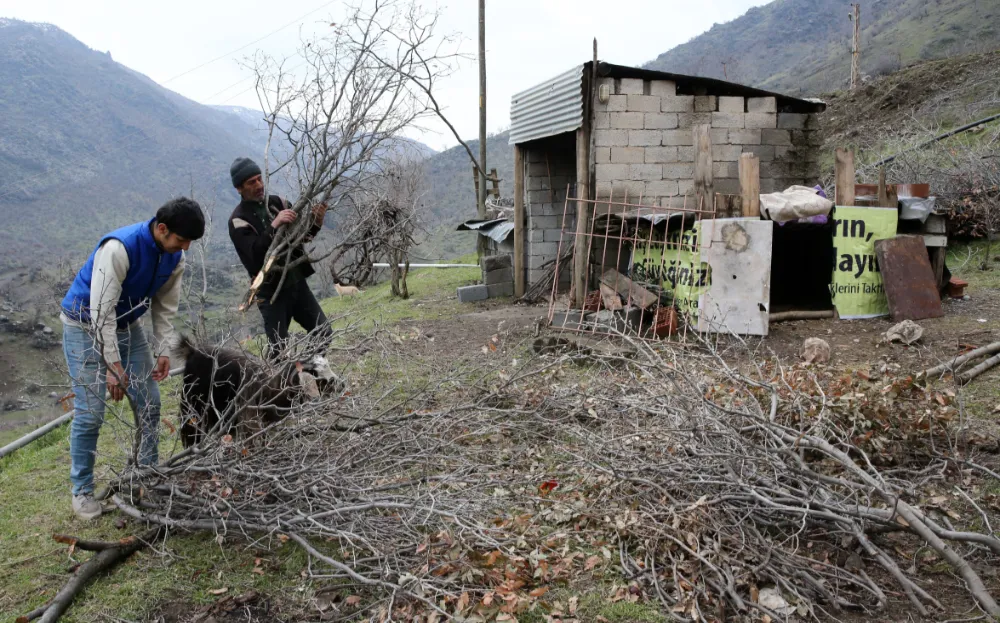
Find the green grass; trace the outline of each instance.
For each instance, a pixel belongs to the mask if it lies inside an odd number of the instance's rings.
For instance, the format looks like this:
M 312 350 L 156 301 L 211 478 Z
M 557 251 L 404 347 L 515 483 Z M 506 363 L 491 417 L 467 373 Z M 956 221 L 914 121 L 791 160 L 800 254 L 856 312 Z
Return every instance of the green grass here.
M 386 282 L 367 288 L 361 294 L 345 297 L 332 297 L 320 302 L 324 311 L 338 326 L 358 322 L 363 329 L 379 324 L 393 324 L 406 320 L 420 320 L 454 316 L 463 311 L 463 306 L 457 299 L 456 288 L 477 283 L 481 275 L 480 268 L 471 268 L 449 269 L 411 269 L 407 281 L 410 298 L 406 300 L 391 296 L 390 284 Z M 476 256 L 472 254 L 456 259 L 454 263 L 477 263 Z
M 991 246 L 986 240 L 977 240 L 969 243 L 955 242 L 949 242 L 946 264 L 953 275 L 969 282 L 967 292 L 979 289 L 1000 289 L 1000 262 L 995 258 L 1000 257 L 1000 241 L 994 241 Z M 984 261 L 989 268 L 985 271 L 980 268 Z
M 69 481 L 69 426 L 64 426 L 0 461 L 0 623 L 32 610 L 52 597 L 67 579 L 68 548 L 54 543 L 52 533 L 63 533 L 87 539 L 114 540 L 141 532 L 146 528 L 131 521 L 124 530 L 114 527 L 120 513 L 112 512 L 93 522 L 80 521 L 71 513 Z M 143 551 L 120 568 L 93 583 L 72 606 L 64 621 L 94 621 L 109 613 L 121 619 L 142 619 L 164 602 L 176 601 L 194 604 L 210 603 L 220 598 L 209 591 L 227 587 L 229 596 L 253 589 L 272 596 L 310 595 L 310 583 L 299 576 L 306 564 L 305 556 L 294 545 L 274 542 L 251 546 L 237 537 L 218 544 L 213 535 L 172 533 L 165 546 L 166 557 Z M 341 325 L 357 323 L 364 327 L 393 325 L 399 321 L 451 317 L 469 308 L 459 305 L 454 289 L 478 281 L 479 268 L 413 270 L 407 279 L 411 296 L 407 301 L 391 297 L 388 283 L 376 285 L 357 296 L 322 300 L 323 309 Z M 115 415 L 110 409 L 99 442 L 97 468 L 98 488 L 108 480 L 107 466 L 118 462 L 131 432 L 123 414 Z M 173 378 L 161 385 L 163 396 L 163 419 L 175 424 L 180 380 Z M 430 372 L 402 362 L 408 387 L 420 386 Z M 177 441 L 164 425 L 161 429 L 161 459 L 178 449 Z M 27 433 L 30 428 L 0 432 L 0 446 Z M 385 363 L 359 361 L 359 373 L 374 372 Z M 263 558 L 264 576 L 252 572 L 256 557 Z M 456 263 L 476 263 L 474 255 L 461 258 Z M 75 560 L 84 561 L 90 554 L 78 552 Z M 390 378 L 400 379 L 400 370 L 393 370 Z

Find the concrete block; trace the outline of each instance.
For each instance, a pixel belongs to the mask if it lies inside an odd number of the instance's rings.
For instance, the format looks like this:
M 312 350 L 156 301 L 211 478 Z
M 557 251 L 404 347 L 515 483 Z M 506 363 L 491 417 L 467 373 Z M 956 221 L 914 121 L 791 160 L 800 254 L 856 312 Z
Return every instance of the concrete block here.
M 488 297 L 490 298 L 509 297 L 514 295 L 514 286 L 513 279 L 509 282 L 500 283 L 487 285 Z
M 597 112 L 619 112 L 627 110 L 627 96 L 623 95 L 611 95 L 607 104 L 596 101 L 594 109 Z
M 539 176 L 527 176 L 525 182 L 526 190 L 542 190 L 543 178 Z
M 553 215 L 551 216 L 541 216 L 531 215 L 529 219 L 529 228 L 533 230 L 540 230 L 558 228 L 562 226 L 562 217 Z M 569 221 L 569 218 L 567 218 L 567 225 Z
M 676 96 L 676 86 L 675 82 L 667 80 L 652 80 L 650 83 L 650 93 L 655 96 L 666 97 L 671 97 Z
M 792 146 L 791 135 L 790 131 L 781 129 L 766 129 L 761 130 L 762 136 L 762 144 L 778 146 Z
M 624 130 L 611 129 L 607 130 L 594 130 L 594 136 L 595 146 L 602 147 L 628 146 L 628 131 Z
M 678 115 L 675 113 L 664 113 L 657 112 L 653 113 L 645 113 L 645 121 L 644 125 L 645 129 L 676 129 L 678 126 Z
M 669 146 L 693 146 L 693 134 L 691 130 L 687 129 L 683 130 L 664 130 L 662 133 L 662 145 Z
M 614 113 L 610 113 L 610 124 L 613 129 L 643 129 L 644 125 L 644 113 L 640 112 L 618 112 Z
M 595 166 L 596 177 L 597 181 L 628 180 L 628 164 L 599 164 Z
M 644 194 L 644 203 L 648 204 L 652 203 L 651 199 L 655 197 L 659 198 L 671 196 L 675 196 L 679 194 L 677 181 L 673 180 L 659 180 L 657 181 L 650 181 L 646 182 Z
M 485 273 L 483 278 L 484 282 L 487 286 L 503 283 L 512 283 L 514 277 L 512 268 L 501 268 L 503 269 L 493 270 Z
M 753 113 L 757 112 L 764 113 L 777 113 L 776 97 L 752 97 L 747 99 L 747 112 Z
M 762 144 L 762 130 L 758 129 L 749 129 L 745 130 L 731 129 L 728 135 L 728 142 L 733 145 L 758 145 Z
M 554 257 L 558 254 L 559 244 L 558 242 L 544 242 L 540 243 L 533 243 L 530 247 L 530 252 L 532 256 L 539 256 L 546 257 L 550 259 Z
M 712 128 L 710 131 L 710 137 L 713 145 L 728 144 L 729 130 L 724 128 Z
M 686 195 L 690 194 L 694 192 L 694 182 L 691 178 L 686 180 L 678 180 L 678 189 L 679 195 Z M 693 203 L 689 203 L 687 207 L 692 207 Z
M 753 146 L 744 146 L 743 151 L 745 153 L 752 153 L 762 162 L 769 162 L 775 160 L 775 146 L 763 145 L 757 145 Z
M 646 148 L 640 147 L 615 147 L 611 149 L 611 162 L 615 164 L 626 164 L 645 163 Z
M 773 146 L 775 158 L 775 160 L 784 160 L 794 158 L 796 157 L 797 153 L 794 147 L 790 146 Z
M 639 197 L 644 191 L 645 187 L 643 181 L 623 179 L 618 180 L 603 182 L 597 184 L 596 195 L 598 198 L 607 199 L 613 195 L 613 200 L 617 201 L 622 199 L 626 196 L 632 199 Z
M 529 163 L 528 168 L 528 176 L 534 176 L 542 177 L 548 175 L 549 169 L 547 164 L 543 161 Z
M 678 113 L 678 127 L 684 129 L 688 129 L 692 128 L 696 125 L 707 125 L 711 126 L 713 113 Z
M 712 128 L 741 129 L 745 127 L 745 114 L 741 112 L 737 113 L 727 112 L 717 112 L 712 115 Z
M 611 147 L 595 147 L 594 149 L 595 163 L 600 164 L 606 164 L 611 162 Z
M 716 96 L 695 96 L 694 99 L 695 112 L 714 112 L 718 111 L 718 102 Z
M 643 80 L 641 79 L 622 78 L 619 84 L 619 88 L 617 92 L 624 95 L 642 95 L 644 92 L 644 87 Z
M 694 113 L 694 96 L 669 96 L 667 97 L 661 97 L 660 112 L 690 113 Z
M 656 164 L 631 164 L 629 167 L 629 175 L 628 179 L 634 181 L 638 180 L 649 181 L 654 181 L 662 179 L 662 165 Z
M 738 178 L 738 162 L 713 162 L 713 178 L 722 178 L 733 177 Z
M 604 112 L 594 112 L 594 122 L 593 129 L 608 129 L 611 127 L 610 122 L 610 113 Z
M 764 194 L 776 192 L 777 187 L 774 178 L 761 178 L 760 183 L 760 192 Z
M 532 205 L 539 204 L 552 200 L 552 191 L 549 189 L 541 189 L 543 190 L 529 191 L 527 195 L 528 200 Z
M 671 163 L 662 165 L 662 178 L 666 180 L 675 180 L 692 178 L 694 174 L 694 163 Z
M 654 112 L 660 112 L 661 97 L 653 95 L 638 95 L 627 95 L 627 110 L 631 112 L 641 112 L 645 113 Z
M 460 287 L 457 290 L 457 295 L 460 302 L 471 302 L 485 300 L 490 296 L 486 285 L 480 284 L 481 285 L 476 285 Z
M 746 105 L 743 97 L 722 96 L 718 98 L 718 111 L 724 113 L 742 113 L 746 112 Z
M 572 239 L 573 235 L 568 232 L 564 233 L 561 229 L 548 229 L 543 231 L 543 240 L 546 242 L 560 242 L 561 240 Z
M 526 233 L 528 243 L 529 242 L 544 242 L 544 232 L 548 230 L 533 229 L 529 229 Z
M 676 162 L 694 162 L 695 158 L 695 148 L 692 146 L 688 147 L 686 146 L 677 147 L 677 155 Z
M 713 161 L 720 162 L 734 162 L 738 161 L 743 151 L 743 145 L 713 145 Z
M 716 193 L 729 194 L 740 194 L 740 189 L 739 180 L 735 178 L 717 178 L 713 180 L 714 189 Z
M 512 267 L 512 256 L 508 254 L 499 254 L 501 255 L 485 256 L 480 259 L 480 267 L 484 274 Z M 492 283 L 494 282 L 487 281 L 487 283 Z
M 784 113 L 779 113 L 777 120 L 777 129 L 805 129 L 808 118 L 808 114 Z
M 630 130 L 628 133 L 628 146 L 661 146 L 662 132 L 657 130 Z
M 770 128 L 772 129 L 776 127 L 776 113 L 747 113 L 745 116 L 745 127 L 748 129 L 761 129 Z
M 546 263 L 547 263 L 554 258 L 550 256 L 538 255 L 529 255 L 527 259 L 528 270 L 535 270 L 544 268 Z
M 644 149 L 645 159 L 645 163 L 656 164 L 675 162 L 678 160 L 678 147 L 666 146 L 668 147 L 649 147 Z

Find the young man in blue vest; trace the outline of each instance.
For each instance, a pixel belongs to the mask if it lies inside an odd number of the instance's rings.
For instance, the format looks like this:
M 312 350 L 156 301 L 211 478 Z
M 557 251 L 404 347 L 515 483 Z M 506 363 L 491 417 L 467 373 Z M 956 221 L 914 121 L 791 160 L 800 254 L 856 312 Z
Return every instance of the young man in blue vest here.
M 101 507 L 94 497 L 94 467 L 98 438 L 104 415 L 105 388 L 116 403 L 126 395 L 135 406 L 141 428 L 138 461 L 140 465 L 155 465 L 158 460 L 158 428 L 160 416 L 160 398 L 158 383 L 168 377 L 170 366 L 169 353 L 174 337 L 172 322 L 178 308 L 184 264 L 183 251 L 204 234 L 205 220 L 199 204 L 187 198 L 177 198 L 160 207 L 153 219 L 123 227 L 108 234 L 100 240 L 75 278 L 61 304 L 61 317 L 64 327 L 63 347 L 72 383 L 75 413 L 70 436 L 72 508 L 79 517 L 92 520 L 101 514 Z M 155 351 L 150 349 L 140 320 L 147 310 L 151 312 Z
M 229 234 L 240 259 L 252 280 L 262 270 L 268 250 L 277 229 L 296 220 L 298 213 L 288 208 L 288 203 L 276 195 L 270 195 L 265 205 L 262 172 L 258 165 L 249 158 L 237 158 L 230 168 L 231 182 L 243 200 L 234 210 L 229 221 Z M 281 269 L 271 269 L 257 293 L 257 304 L 260 311 L 269 345 L 269 356 L 273 357 L 279 353 L 289 335 L 289 325 L 293 319 L 308 332 L 315 331 L 325 337 L 330 333 L 326 317 L 305 280 L 316 272 L 308 261 L 289 268 L 275 302 L 271 301 L 281 277 Z M 323 224 L 327 207 L 323 203 L 313 207 L 311 227 L 308 234 L 309 239 L 318 234 Z M 304 251 L 300 245 L 293 250 L 290 259 L 294 262 L 304 257 Z M 323 342 L 322 336 L 317 345 Z

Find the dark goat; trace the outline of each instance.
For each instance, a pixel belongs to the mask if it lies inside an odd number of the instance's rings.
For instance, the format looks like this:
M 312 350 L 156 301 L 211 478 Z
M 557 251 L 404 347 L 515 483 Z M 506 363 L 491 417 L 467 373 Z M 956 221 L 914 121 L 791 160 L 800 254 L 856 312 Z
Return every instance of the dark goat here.
M 225 348 L 197 346 L 185 336 L 178 350 L 185 360 L 180 408 L 180 436 L 184 448 L 200 443 L 206 433 L 216 429 L 221 434 L 231 433 L 235 427 L 238 432 L 252 431 L 272 424 L 287 416 L 295 403 L 307 397 L 315 397 L 332 387 L 339 392 L 343 386 L 322 356 L 314 356 L 303 362 L 290 361 L 276 364 L 271 364 L 240 350 Z

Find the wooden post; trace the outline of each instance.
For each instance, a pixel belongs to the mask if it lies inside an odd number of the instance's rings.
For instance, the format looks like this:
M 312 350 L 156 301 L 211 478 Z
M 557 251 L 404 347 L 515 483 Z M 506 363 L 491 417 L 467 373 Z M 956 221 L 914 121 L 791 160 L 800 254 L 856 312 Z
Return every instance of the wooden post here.
M 855 175 L 854 152 L 843 148 L 837 148 L 835 152 L 835 205 L 842 206 L 851 206 L 855 205 Z
M 853 11 L 853 15 L 849 14 L 853 23 L 853 29 L 852 64 L 850 88 L 852 90 L 856 89 L 860 82 L 860 4 L 852 3 Z
M 879 172 L 879 178 L 877 190 L 877 205 L 880 207 L 888 207 L 888 196 L 885 171 L 884 167 L 880 167 Z
M 576 234 L 574 252 L 573 279 L 573 287 L 575 295 L 575 307 L 582 309 L 586 295 L 586 275 L 589 264 L 587 237 L 589 230 L 589 216 L 588 205 L 584 200 L 589 199 L 589 157 L 590 135 L 589 124 L 585 122 L 576 134 L 576 187 L 577 191 Z
M 695 158 L 695 176 L 694 183 L 696 200 L 695 205 L 696 209 L 714 211 L 713 203 L 715 198 L 713 178 L 713 161 L 710 126 L 706 124 L 693 126 L 693 138 L 696 151 Z M 711 214 L 699 214 L 699 218 L 712 218 Z
M 751 153 L 743 153 L 739 161 L 739 175 L 742 203 L 742 215 L 746 217 L 760 217 L 760 159 Z
M 742 216 L 742 196 L 717 193 L 715 195 L 715 203 L 716 213 L 713 218 L 737 218 Z
M 514 145 L 514 256 L 513 260 L 515 297 L 519 298 L 525 295 L 525 224 L 524 201 L 524 162 L 522 148 L 518 145 Z

